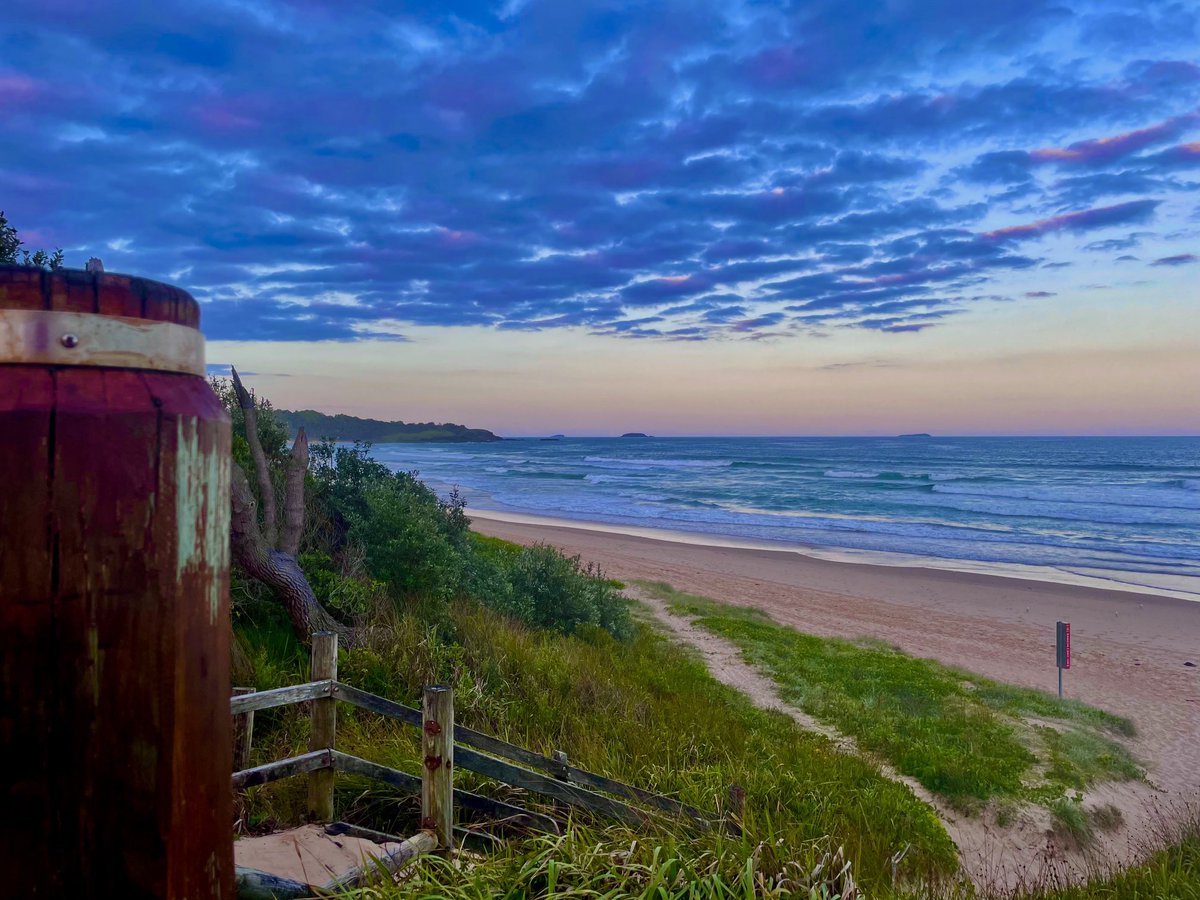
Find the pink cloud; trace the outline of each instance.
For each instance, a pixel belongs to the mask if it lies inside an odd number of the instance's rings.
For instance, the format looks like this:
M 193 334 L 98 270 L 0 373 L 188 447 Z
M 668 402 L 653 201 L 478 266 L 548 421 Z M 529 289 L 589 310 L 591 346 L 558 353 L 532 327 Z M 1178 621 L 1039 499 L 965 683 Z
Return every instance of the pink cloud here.
M 1038 237 L 1056 231 L 1082 231 L 1144 220 L 1152 214 L 1159 202 L 1154 200 L 1137 200 L 1105 207 L 1099 207 L 1072 213 L 1068 213 L 1029 223 L 995 230 L 981 235 L 986 240 L 1015 240 Z
M 1192 113 L 1187 115 L 1175 117 L 1147 128 L 1126 132 L 1108 137 L 1076 142 L 1065 148 L 1045 148 L 1032 151 L 1029 156 L 1036 162 L 1079 163 L 1100 163 L 1115 160 L 1159 143 L 1171 140 L 1195 125 L 1200 118 L 1200 114 Z

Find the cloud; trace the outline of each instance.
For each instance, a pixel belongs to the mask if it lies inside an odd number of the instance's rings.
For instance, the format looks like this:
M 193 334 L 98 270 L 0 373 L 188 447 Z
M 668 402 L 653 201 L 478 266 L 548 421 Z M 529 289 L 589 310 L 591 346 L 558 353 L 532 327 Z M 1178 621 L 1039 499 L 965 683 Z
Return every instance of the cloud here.
M 1160 201 L 1152 200 L 1137 200 L 1105 207 L 1101 207 L 1055 216 L 1030 223 L 998 229 L 982 234 L 983 239 L 991 241 L 1017 241 L 1036 238 L 1058 231 L 1080 232 L 1119 225 L 1146 221 L 1152 216 Z
M 1200 257 L 1192 253 L 1185 253 L 1159 258 L 1153 261 L 1150 265 L 1155 266 L 1177 266 L 1191 264 L 1200 261 Z
M 1051 162 L 1056 164 L 1089 165 L 1110 163 L 1152 146 L 1169 141 L 1186 131 L 1196 126 L 1200 118 L 1195 112 L 1186 115 L 1174 117 L 1152 126 L 1120 133 L 1106 137 L 1075 142 L 1064 148 L 1045 148 L 1032 151 L 1029 156 L 1033 163 Z
M 1081 0 L 970 4 L 726 4 L 703 0 L 617 6 L 601 2 L 439 5 L 199 4 L 162 0 L 131 16 L 115 1 L 48 3 L 16 0 L 17 13 L 0 23 L 1 196 L 11 221 L 78 263 L 98 254 L 109 268 L 180 282 L 201 300 L 203 327 L 213 339 L 288 341 L 402 340 L 417 327 L 469 326 L 513 330 L 575 329 L 644 340 L 741 340 L 840 328 L 900 332 L 931 328 L 992 298 L 1023 293 L 1011 273 L 1039 267 L 1068 282 L 1081 253 L 1048 241 L 1041 257 L 1017 252 L 1016 246 L 1050 233 L 1082 234 L 1154 220 L 1160 229 L 1137 237 L 1146 258 L 1170 258 L 1169 239 L 1187 220 L 1178 207 L 1200 155 L 1188 132 L 1196 127 L 1195 15 L 1183 7 L 1151 0 L 1133 16 Z M 1088 251 L 1120 252 L 1122 236 L 1096 235 Z

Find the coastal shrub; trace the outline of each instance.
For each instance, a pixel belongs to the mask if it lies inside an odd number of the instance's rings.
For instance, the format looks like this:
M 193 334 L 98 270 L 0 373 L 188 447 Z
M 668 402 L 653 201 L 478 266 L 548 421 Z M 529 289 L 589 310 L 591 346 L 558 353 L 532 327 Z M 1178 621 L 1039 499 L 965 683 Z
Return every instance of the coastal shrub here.
M 331 556 L 323 552 L 302 553 L 297 560 L 319 602 L 327 609 L 347 621 L 363 616 L 374 607 L 386 587 L 383 583 L 365 576 L 348 574 L 339 570 Z
M 353 514 L 348 539 L 362 547 L 371 576 L 383 581 L 398 600 L 420 595 L 440 601 L 448 601 L 465 594 L 468 565 L 463 551 L 467 549 L 465 535 L 459 535 L 461 510 L 439 500 L 436 495 L 409 473 L 392 473 L 390 477 L 373 480 L 364 487 L 361 495 L 365 512 Z
M 619 638 L 630 635 L 631 626 L 627 602 L 593 564 L 582 565 L 580 557 L 567 557 L 556 549 L 544 544 L 523 549 L 509 560 L 508 575 L 511 587 L 506 610 L 534 626 L 554 628 L 569 634 L 582 625 L 598 626 Z

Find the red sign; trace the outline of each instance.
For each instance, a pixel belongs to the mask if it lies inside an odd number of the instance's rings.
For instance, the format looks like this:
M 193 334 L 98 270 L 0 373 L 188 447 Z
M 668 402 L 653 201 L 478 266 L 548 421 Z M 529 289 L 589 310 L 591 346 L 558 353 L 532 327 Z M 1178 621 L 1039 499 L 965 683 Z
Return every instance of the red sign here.
M 1070 641 L 1070 624 L 1065 622 L 1059 621 L 1056 626 L 1056 652 L 1057 664 L 1060 669 L 1069 669 L 1071 664 Z

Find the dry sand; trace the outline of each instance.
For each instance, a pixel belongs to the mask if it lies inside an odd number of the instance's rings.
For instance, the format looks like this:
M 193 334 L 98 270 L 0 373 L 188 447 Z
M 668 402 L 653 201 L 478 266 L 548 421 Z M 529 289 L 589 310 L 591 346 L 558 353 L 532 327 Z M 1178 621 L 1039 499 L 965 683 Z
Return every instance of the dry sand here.
M 681 590 L 763 610 L 778 621 L 816 635 L 881 638 L 914 655 L 932 658 L 1000 681 L 1050 690 L 1056 687 L 1054 648 L 1056 620 L 1072 623 L 1072 668 L 1065 674 L 1066 695 L 1133 719 L 1140 734 L 1130 745 L 1147 768 L 1154 790 L 1142 785 L 1114 785 L 1097 792 L 1088 802 L 1112 802 L 1123 810 L 1127 824 L 1118 841 L 1104 840 L 1101 851 L 1109 862 L 1124 862 L 1145 851 L 1149 833 L 1200 799 L 1200 603 L 1168 597 L 957 571 L 827 561 L 788 550 L 730 548 L 626 535 L 581 523 L 514 523 L 472 511 L 472 523 L 477 531 L 523 544 L 545 542 L 599 563 L 612 578 L 664 581 Z M 1028 856 L 1016 845 L 1045 850 L 1044 822 L 1030 821 L 1024 838 L 995 834 L 995 847 L 979 846 L 975 865 L 965 857 L 969 840 L 959 840 L 968 869 L 993 868 L 1002 864 L 997 857 Z M 744 671 L 730 676 L 746 680 Z

